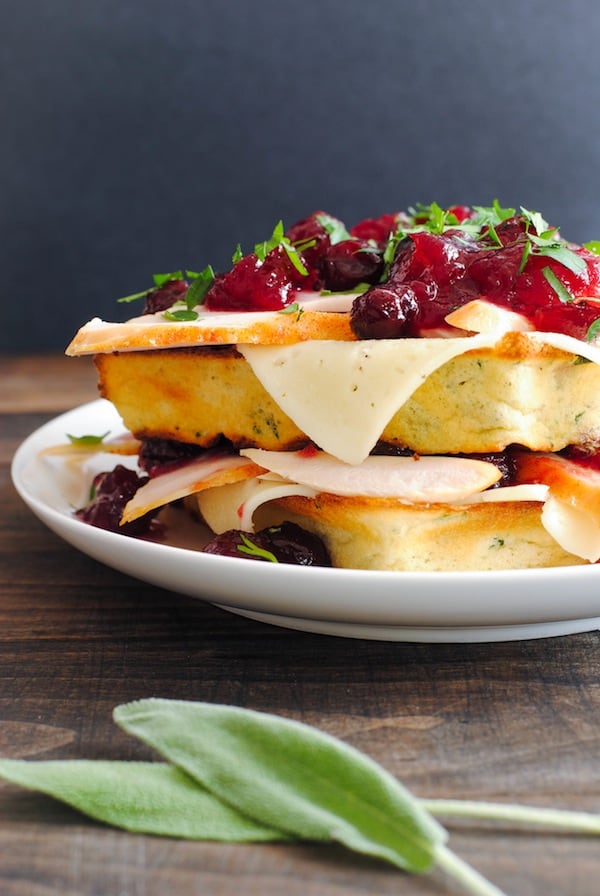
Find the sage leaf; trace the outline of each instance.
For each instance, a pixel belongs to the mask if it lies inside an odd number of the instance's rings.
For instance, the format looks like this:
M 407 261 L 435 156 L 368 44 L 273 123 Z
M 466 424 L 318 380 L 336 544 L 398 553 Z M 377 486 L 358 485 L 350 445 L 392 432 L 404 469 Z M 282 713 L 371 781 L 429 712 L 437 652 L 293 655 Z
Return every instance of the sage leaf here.
M 313 840 L 335 840 L 356 851 L 387 860 L 407 871 L 427 872 L 437 861 L 447 833 L 397 780 L 366 755 L 327 734 L 302 723 L 251 710 L 222 705 L 151 698 L 115 707 L 114 718 L 118 725 L 151 746 L 202 784 L 218 798 L 268 827 L 278 829 L 299 838 Z
M 221 801 L 200 786 L 180 769 L 165 763 L 91 760 L 61 760 L 35 761 L 15 759 L 0 759 L 0 777 L 14 784 L 43 793 L 67 804 L 94 819 L 128 831 L 191 839 L 239 842 L 255 842 L 287 839 L 284 834 L 252 820 Z

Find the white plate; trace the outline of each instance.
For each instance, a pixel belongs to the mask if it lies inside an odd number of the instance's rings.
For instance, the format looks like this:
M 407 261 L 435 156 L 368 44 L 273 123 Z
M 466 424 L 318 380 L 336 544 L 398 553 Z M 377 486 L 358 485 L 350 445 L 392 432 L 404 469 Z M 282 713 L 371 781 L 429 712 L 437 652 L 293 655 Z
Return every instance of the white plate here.
M 102 434 L 109 429 L 114 436 L 124 429 L 120 418 L 111 404 L 100 399 L 55 418 L 28 437 L 15 454 L 12 466 L 13 483 L 24 501 L 47 526 L 72 545 L 97 560 L 148 583 L 211 602 L 233 612 L 276 625 L 324 634 L 395 641 L 446 642 L 500 641 L 561 635 L 600 628 L 600 567 L 592 565 L 521 571 L 444 573 L 396 573 L 279 565 L 204 554 L 193 548 L 199 528 L 175 513 L 173 526 L 168 526 L 166 543 L 140 540 L 94 528 L 73 518 L 72 510 L 84 502 L 92 473 L 83 477 L 80 468 L 69 471 L 63 460 L 38 455 L 41 449 L 66 441 L 66 435 Z M 118 460 L 102 455 L 102 469 L 111 469 Z

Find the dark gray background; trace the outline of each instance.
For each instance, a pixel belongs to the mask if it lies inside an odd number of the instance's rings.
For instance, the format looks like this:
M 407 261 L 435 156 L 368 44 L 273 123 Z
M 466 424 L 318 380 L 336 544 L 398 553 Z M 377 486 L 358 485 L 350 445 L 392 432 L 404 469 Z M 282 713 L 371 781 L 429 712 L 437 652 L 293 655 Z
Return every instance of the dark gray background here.
M 3 0 L 0 57 L 0 169 L 3 181 L 0 208 L 0 267 L 3 287 L 0 351 L 62 350 L 80 324 L 95 315 L 122 320 L 134 307 L 115 304 L 118 297 L 148 287 L 153 272 L 227 265 L 238 240 L 247 249 L 268 235 L 279 218 L 288 224 L 319 208 L 343 218 L 346 223 L 420 202 L 489 204 L 494 199 L 540 211 L 568 237 L 578 241 L 600 237 L 600 202 L 597 185 L 600 156 L 600 4 L 597 0 L 473 2 L 458 0 L 261 0 L 260 4 L 233 0 L 95 0 Z

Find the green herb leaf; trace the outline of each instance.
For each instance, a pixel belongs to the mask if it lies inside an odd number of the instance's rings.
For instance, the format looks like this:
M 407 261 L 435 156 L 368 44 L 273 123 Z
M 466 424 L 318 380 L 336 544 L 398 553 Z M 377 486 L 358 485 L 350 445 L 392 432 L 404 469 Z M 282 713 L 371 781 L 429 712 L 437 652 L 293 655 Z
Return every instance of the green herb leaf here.
M 92 818 L 129 831 L 192 839 L 230 841 L 265 841 L 286 839 L 282 833 L 251 820 L 213 796 L 177 767 L 162 763 L 79 760 L 28 761 L 15 759 L 0 759 L 0 777 L 14 784 L 44 793 L 73 807 Z
M 243 545 L 238 545 L 237 549 L 239 552 L 255 558 L 275 563 L 279 562 L 274 554 L 251 541 L 243 532 L 240 532 L 240 536 L 243 542 Z
M 304 309 L 300 306 L 298 302 L 294 302 L 277 311 L 280 314 L 296 314 L 296 321 L 298 321 L 304 312 Z
M 103 442 L 110 432 L 110 430 L 100 435 L 88 434 L 80 436 L 75 436 L 67 433 L 67 437 L 72 444 L 80 446 L 90 446 L 97 445 Z
M 586 333 L 585 338 L 586 342 L 595 342 L 600 336 L 600 317 L 595 319 L 589 327 Z
M 587 269 L 587 265 L 584 259 L 566 245 L 554 242 L 549 242 L 542 238 L 529 234 L 529 240 L 532 245 L 532 252 L 538 255 L 550 258 L 567 268 L 574 274 L 581 274 Z
M 159 287 L 171 280 L 178 280 L 183 279 L 183 272 L 179 270 L 173 272 L 153 275 L 154 287 L 150 287 L 143 291 L 117 299 L 117 303 L 129 303 L 146 297 L 152 288 Z
M 238 243 L 234 252 L 232 256 L 232 264 L 236 264 L 238 262 L 244 257 L 242 249 L 240 243 Z
M 600 255 L 600 241 L 589 241 L 585 243 L 584 242 L 583 247 L 594 254 Z
M 322 296 L 341 295 L 349 295 L 362 294 L 372 287 L 371 283 L 362 282 L 357 284 L 350 289 L 346 290 L 336 290 L 322 289 L 319 294 Z
M 186 271 L 186 275 L 192 282 L 186 293 L 185 298 L 186 307 L 190 311 L 194 309 L 197 305 L 201 305 L 204 301 L 207 293 L 214 281 L 215 277 L 215 272 L 211 265 L 207 265 L 202 271 L 198 272 Z
M 301 723 L 235 707 L 202 703 L 149 699 L 119 706 L 113 713 L 118 725 L 148 744 L 192 776 L 216 796 L 262 824 L 305 839 L 334 839 L 357 851 L 385 859 L 404 869 L 421 872 L 432 867 L 447 833 L 419 805 L 417 800 L 394 778 L 369 758 L 333 737 Z
M 199 316 L 197 312 L 186 308 L 179 308 L 181 309 L 169 310 L 164 311 L 162 315 L 166 320 L 177 322 L 193 321 L 198 319 Z
M 264 261 L 267 255 L 276 248 L 280 248 L 285 251 L 289 259 L 299 273 L 303 276 L 308 276 L 308 271 L 299 253 L 297 246 L 289 241 L 285 234 L 283 222 L 280 220 L 275 227 L 270 238 L 266 241 L 256 244 L 254 250 L 257 257 L 260 261 Z
M 133 294 L 117 299 L 117 303 L 129 303 L 140 299 L 146 297 L 151 288 L 150 287 L 144 291 Z
M 566 287 L 551 268 L 545 267 L 542 271 L 546 279 L 562 303 L 571 303 L 574 299 L 573 297 Z
M 346 228 L 343 222 L 325 213 L 316 214 L 316 219 L 327 233 L 331 244 L 333 245 L 346 240 L 351 239 L 351 235 Z
M 540 213 L 535 211 L 531 211 L 521 206 L 521 213 L 527 221 L 530 228 L 534 229 L 538 235 L 544 234 L 544 233 L 549 231 L 549 226 L 548 224 Z
M 180 269 L 172 272 L 153 275 L 153 280 L 156 287 L 161 287 L 166 283 L 172 280 L 179 280 L 183 279 L 183 273 Z
M 284 228 L 283 221 L 280 220 L 276 225 L 269 239 L 255 245 L 254 250 L 256 255 L 260 261 L 264 261 L 268 253 L 279 246 L 284 238 Z

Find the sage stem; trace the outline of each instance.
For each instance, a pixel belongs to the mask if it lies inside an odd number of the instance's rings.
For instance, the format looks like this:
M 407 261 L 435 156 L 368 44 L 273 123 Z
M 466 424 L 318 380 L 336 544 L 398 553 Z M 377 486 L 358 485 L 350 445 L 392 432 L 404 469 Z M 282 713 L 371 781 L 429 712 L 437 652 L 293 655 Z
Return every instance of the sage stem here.
M 438 844 L 436 848 L 436 866 L 459 883 L 464 890 L 472 896 L 508 896 L 504 892 L 484 877 L 470 865 L 443 844 Z
M 445 799 L 419 799 L 422 807 L 436 816 L 449 816 L 493 820 L 542 826 L 593 834 L 600 834 L 600 815 L 593 813 L 509 804 L 480 801 Z

